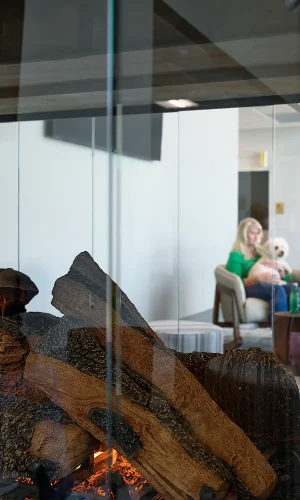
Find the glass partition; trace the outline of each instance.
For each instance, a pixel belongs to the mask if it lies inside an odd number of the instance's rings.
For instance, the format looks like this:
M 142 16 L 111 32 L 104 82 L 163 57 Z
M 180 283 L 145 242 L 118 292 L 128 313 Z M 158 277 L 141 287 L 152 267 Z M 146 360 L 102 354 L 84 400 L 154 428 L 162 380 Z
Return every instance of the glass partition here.
M 19 123 L 19 187 L 19 257 L 20 269 L 31 277 L 39 289 L 39 293 L 27 309 L 56 314 L 56 312 L 51 305 L 53 282 L 68 269 L 73 258 L 84 249 L 92 255 L 93 247 L 93 197 L 94 152 L 92 146 L 92 118 L 88 118 L 83 125 L 81 117 L 62 121 L 58 120 L 51 123 L 43 121 L 28 121 Z M 81 130 L 81 124 L 85 133 L 86 145 L 76 144 L 76 130 Z M 72 142 L 72 130 L 74 134 Z
M 239 173 L 238 202 L 238 220 L 239 224 L 248 217 L 254 218 L 260 225 L 263 232 L 262 240 L 256 243 L 259 257 L 269 256 L 268 262 L 272 260 L 274 256 L 271 248 L 271 253 L 266 251 L 269 243 L 275 236 L 274 201 L 274 186 L 276 174 L 275 133 L 274 118 L 275 106 L 261 106 L 259 107 L 243 108 L 239 110 L 240 121 L 239 126 Z M 243 347 L 259 347 L 265 350 L 273 350 L 272 330 L 274 317 L 269 312 L 274 306 L 274 289 L 270 289 L 267 283 L 272 279 L 272 275 L 266 275 L 264 280 L 266 284 L 259 284 L 258 281 L 264 273 L 269 271 L 268 267 L 257 267 L 252 269 L 250 276 L 257 274 L 254 282 L 245 287 L 246 296 L 249 300 L 246 304 L 243 331 Z M 263 297 L 264 301 L 255 300 Z
M 19 211 L 18 202 L 18 179 L 19 175 L 18 162 L 19 158 L 18 151 L 18 136 L 19 134 L 18 123 L 1 123 L 1 139 L 2 161 L 2 168 L 6 169 L 6 176 L 3 169 L 3 181 L 1 184 L 1 209 L 2 213 L 6 213 L 5 222 L 6 235 L 1 246 L 1 268 L 12 267 L 18 270 L 18 261 L 19 257 L 18 246 L 18 215 Z
M 284 250 L 285 256 L 285 265 L 290 273 L 289 283 L 287 284 L 289 313 L 277 314 L 274 327 L 275 351 L 281 361 L 289 367 L 296 377 L 297 383 L 299 383 L 299 336 L 298 332 L 299 320 L 299 298 L 298 294 L 299 270 L 299 264 L 298 251 L 299 247 L 298 226 L 298 199 L 297 192 L 299 159 L 298 158 L 298 143 L 299 103 L 275 106 L 274 115 L 275 161 L 273 189 L 274 196 L 273 203 L 274 232 Z
M 298 499 L 299 485 L 300 398 L 298 384 L 300 314 L 297 221 L 298 130 L 299 12 L 291 2 L 219 2 L 214 6 L 176 0 L 137 0 L 97 2 L 31 0 L 0 8 L 0 117 L 2 240 L 0 248 L 0 494 L 4 500 L 22 499 L 51 500 L 101 498 L 116 500 Z
M 110 255 L 112 270 L 115 279 L 134 303 L 147 322 L 170 319 L 177 320 L 179 316 L 178 275 L 179 230 L 178 226 L 179 200 L 179 140 L 179 115 L 153 114 L 125 116 L 119 113 L 116 117 L 116 127 L 120 134 L 117 140 L 117 152 L 114 158 L 111 192 L 112 196 L 112 237 L 113 251 Z

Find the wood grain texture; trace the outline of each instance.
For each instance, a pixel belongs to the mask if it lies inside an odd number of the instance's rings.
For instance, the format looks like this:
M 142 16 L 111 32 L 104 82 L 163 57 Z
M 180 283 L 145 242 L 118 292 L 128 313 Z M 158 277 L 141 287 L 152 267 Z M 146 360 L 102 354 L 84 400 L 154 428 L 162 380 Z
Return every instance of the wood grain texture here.
M 98 441 L 85 430 L 74 423 L 70 417 L 52 403 L 45 392 L 34 386 L 24 378 L 24 368 L 27 356 L 30 351 L 50 328 L 57 324 L 59 319 L 49 314 L 39 313 L 25 313 L 10 317 L 0 318 L 0 418 L 1 423 L 0 446 L 0 464 L 1 472 L 14 475 L 26 476 L 29 467 L 37 462 L 41 463 L 45 466 L 49 479 L 56 479 L 64 478 L 88 458 L 89 454 L 98 447 Z
M 18 371 L 25 363 L 27 355 L 29 351 L 29 347 L 27 341 L 23 340 L 17 340 L 11 335 L 4 331 L 0 329 L 0 368 L 1 372 L 9 372 Z
M 61 477 L 61 470 L 59 462 L 56 460 L 52 461 L 35 457 L 30 451 L 35 424 L 41 421 L 49 420 L 63 424 L 70 424 L 74 423 L 70 417 L 60 408 L 54 405 L 48 398 L 46 402 L 38 402 L 15 396 L 8 394 L 0 393 L 0 419 L 1 423 L 0 444 L 0 469 L 2 474 L 14 477 L 28 477 L 28 469 L 38 462 L 43 464 L 49 479 L 57 479 Z
M 87 459 L 90 453 L 97 449 L 99 443 L 92 435 L 76 424 L 63 424 L 49 420 L 44 420 L 36 423 L 34 427 L 31 445 L 29 451 L 34 456 L 42 460 L 48 460 L 59 465 L 59 474 L 61 478 L 65 478 Z
M 274 472 L 240 428 L 235 425 L 221 410 L 195 378 L 159 340 L 122 291 L 120 291 L 120 326 L 114 325 L 114 352 L 116 352 L 116 331 L 119 330 L 120 343 L 122 347 L 122 361 L 164 395 L 166 401 L 176 409 L 189 424 L 196 440 L 203 444 L 207 450 L 234 470 L 241 484 L 256 497 L 263 496 L 275 480 Z M 68 274 L 57 280 L 54 287 L 52 304 L 62 312 L 85 320 L 96 327 L 95 334 L 100 345 L 106 346 L 106 275 L 97 265 L 88 253 L 84 252 L 76 258 Z
M 260 79 L 227 81 L 204 83 L 198 83 L 178 85 L 129 89 L 123 89 L 114 93 L 114 98 L 118 100 L 122 105 L 131 107 L 146 106 L 155 102 L 181 98 L 182 94 L 193 97 L 193 101 L 205 103 L 207 101 L 240 99 L 247 98 L 272 97 L 277 93 L 281 95 L 295 95 L 299 90 L 299 76 L 286 76 Z M 33 113 L 49 113 L 57 111 L 86 110 L 97 110 L 97 115 L 101 109 L 104 117 L 107 98 L 107 91 L 87 91 L 63 93 L 57 93 L 28 96 L 22 96 L 22 90 L 19 97 L 15 96 L 17 89 L 13 89 L 11 95 L 0 98 L 0 115 L 28 114 Z M 149 95 L 153 96 L 150 100 Z
M 121 397 L 119 409 L 120 413 L 136 433 L 140 436 L 143 447 L 136 455 L 130 457 L 130 461 L 150 483 L 157 490 L 167 499 L 188 499 L 187 495 L 194 499 L 198 500 L 200 489 L 203 484 L 211 484 L 215 489 L 220 491 L 219 498 L 226 496 L 220 492 L 227 491 L 228 487 L 218 476 L 214 475 L 193 460 L 178 443 L 174 436 L 163 427 L 151 413 L 130 402 L 127 398 Z M 27 360 L 25 376 L 32 384 L 36 385 L 46 393 L 52 401 L 61 407 L 81 426 L 86 429 L 98 439 L 106 442 L 106 433 L 93 423 L 90 417 L 90 410 L 94 408 L 106 408 L 107 400 L 107 386 L 105 382 L 82 373 L 62 361 L 39 354 L 30 353 Z M 125 452 L 115 441 L 114 445 L 121 453 Z
M 220 44 L 206 43 L 181 45 L 180 41 L 174 46 L 159 47 L 148 50 L 123 51 L 116 58 L 116 68 L 122 67 L 121 73 L 118 77 L 121 90 L 116 96 L 118 102 L 131 105 L 142 104 L 149 104 L 149 89 L 138 88 L 134 89 L 124 85 L 124 79 L 131 78 L 138 83 L 149 76 L 149 68 L 153 64 L 153 81 L 156 85 L 153 91 L 153 102 L 166 99 L 178 98 L 184 95 L 198 101 L 225 99 L 233 99 L 239 97 L 256 97 L 298 93 L 299 70 L 298 65 L 299 39 L 298 33 L 277 34 L 267 37 L 224 41 Z M 106 108 L 107 57 L 105 53 L 99 54 L 85 52 L 85 55 L 79 54 L 75 57 L 51 57 L 49 61 L 40 57 L 35 61 L 22 61 L 22 64 L 0 64 L 0 114 L 43 112 L 80 109 Z M 96 82 L 96 91 L 92 90 L 88 82 Z M 184 85 L 174 85 L 176 81 L 185 81 Z M 228 78 L 228 72 L 233 71 L 235 76 Z M 286 64 L 292 65 L 287 71 Z M 73 90 L 68 89 L 72 83 Z M 189 85 L 189 81 L 193 82 L 193 86 Z
M 20 371 L 25 364 L 26 358 L 29 352 L 44 334 L 59 321 L 59 318 L 47 313 L 32 312 L 28 313 L 25 312 L 8 317 L 0 317 L 0 375 L 9 372 Z M 0 278 L 3 273 L 0 271 Z
M 268 442 L 288 442 L 300 440 L 300 398 L 298 386 L 293 375 L 279 360 L 272 352 L 265 352 L 258 348 L 243 350 L 229 351 L 222 355 L 206 353 L 174 353 L 177 358 L 184 364 L 205 388 L 214 400 L 239 427 L 252 439 Z
M 4 372 L 0 372 L 0 393 L 5 394 L 26 400 L 29 402 L 48 403 L 50 402 L 48 396 L 36 386 L 32 386 L 28 381 L 24 379 L 24 371 L 22 366 L 22 369 L 18 371 Z

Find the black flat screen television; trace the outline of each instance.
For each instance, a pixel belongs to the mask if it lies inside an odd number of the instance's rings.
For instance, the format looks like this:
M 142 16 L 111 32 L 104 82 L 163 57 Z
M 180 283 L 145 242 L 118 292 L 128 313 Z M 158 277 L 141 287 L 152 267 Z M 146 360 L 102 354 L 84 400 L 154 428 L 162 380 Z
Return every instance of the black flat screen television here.
M 160 161 L 161 157 L 162 129 L 162 113 L 149 114 L 124 115 L 122 119 L 122 153 L 123 155 L 148 161 Z M 88 147 L 92 147 L 92 117 L 82 117 L 80 118 L 67 118 L 51 120 L 45 122 L 45 136 L 58 140 Z M 95 148 L 101 150 L 107 151 L 107 116 L 95 117 Z

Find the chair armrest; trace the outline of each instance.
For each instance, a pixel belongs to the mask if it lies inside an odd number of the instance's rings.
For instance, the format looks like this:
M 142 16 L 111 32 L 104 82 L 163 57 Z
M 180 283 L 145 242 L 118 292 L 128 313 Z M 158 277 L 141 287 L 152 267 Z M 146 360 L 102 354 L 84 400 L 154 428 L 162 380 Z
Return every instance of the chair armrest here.
M 215 275 L 217 283 L 226 287 L 234 291 L 237 297 L 239 297 L 243 305 L 246 300 L 245 288 L 243 283 L 240 277 L 235 274 L 230 272 L 226 270 L 225 266 L 221 265 L 215 269 Z M 300 277 L 300 272 L 299 275 Z
M 219 265 L 215 270 L 215 276 L 218 287 L 221 293 L 221 298 L 223 294 L 230 295 L 235 294 L 236 299 L 240 318 L 242 322 L 245 322 L 245 316 L 244 305 L 246 301 L 246 297 L 245 288 L 243 283 L 239 276 L 226 270 L 224 265 Z M 222 312 L 225 313 L 225 311 Z

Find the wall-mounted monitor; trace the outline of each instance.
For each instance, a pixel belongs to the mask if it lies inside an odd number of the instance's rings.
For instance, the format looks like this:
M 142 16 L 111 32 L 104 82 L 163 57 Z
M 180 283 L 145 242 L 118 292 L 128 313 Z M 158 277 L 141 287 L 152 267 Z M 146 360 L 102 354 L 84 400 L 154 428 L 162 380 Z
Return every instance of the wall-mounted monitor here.
M 137 115 L 133 114 L 124 115 L 121 119 L 121 127 L 117 129 L 122 131 L 118 139 L 123 141 L 121 145 L 123 155 L 148 161 L 159 161 L 161 157 L 162 127 L 162 114 L 158 113 L 152 114 L 141 114 Z M 45 122 L 45 135 L 54 139 L 88 147 L 92 147 L 92 117 L 83 117 L 81 118 L 69 118 L 57 119 Z M 107 149 L 107 116 L 95 117 L 95 148 L 106 151 Z

